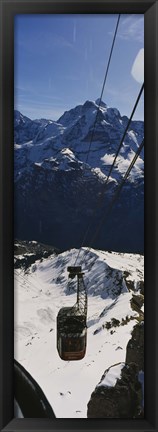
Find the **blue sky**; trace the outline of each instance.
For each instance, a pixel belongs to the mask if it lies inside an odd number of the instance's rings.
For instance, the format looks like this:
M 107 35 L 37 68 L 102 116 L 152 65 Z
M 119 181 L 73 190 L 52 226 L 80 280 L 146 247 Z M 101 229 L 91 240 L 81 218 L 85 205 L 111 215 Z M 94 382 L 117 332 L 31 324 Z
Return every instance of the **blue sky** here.
M 118 15 L 76 15 L 16 15 L 14 24 L 15 34 L 14 62 L 15 66 L 15 108 L 32 119 L 41 118 L 56 120 L 66 111 L 88 100 L 96 100 L 100 95 Z M 125 15 L 121 17 L 107 80 L 104 91 L 103 100 L 108 106 L 118 108 L 122 115 L 130 115 L 141 86 L 140 74 L 143 82 L 142 64 L 137 63 L 135 74 L 131 73 L 133 65 L 138 54 L 144 47 L 144 15 Z M 136 119 L 143 120 L 144 103 L 142 97 L 135 115 Z

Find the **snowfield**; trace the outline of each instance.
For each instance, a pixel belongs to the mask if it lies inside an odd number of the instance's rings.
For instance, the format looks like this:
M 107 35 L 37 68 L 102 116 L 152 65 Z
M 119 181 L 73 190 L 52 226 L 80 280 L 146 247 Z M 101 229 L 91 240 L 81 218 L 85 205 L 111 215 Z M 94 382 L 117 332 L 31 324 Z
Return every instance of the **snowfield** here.
M 29 372 L 42 388 L 54 411 L 57 418 L 87 418 L 87 404 L 96 386 L 100 381 L 105 370 L 116 363 L 125 361 L 126 349 L 127 342 L 131 336 L 131 332 L 136 322 L 137 313 L 131 309 L 130 302 L 133 292 L 128 290 L 122 272 L 128 272 L 128 279 L 134 281 L 135 290 L 137 291 L 137 282 L 143 280 L 144 262 L 144 257 L 140 255 L 106 252 L 92 249 L 88 252 L 83 247 L 80 254 L 80 262 L 85 273 L 84 278 L 88 293 L 87 340 L 87 350 L 84 359 L 77 361 L 64 361 L 60 359 L 56 347 L 56 317 L 60 308 L 64 306 L 72 306 L 76 301 L 75 283 L 74 279 L 68 287 L 68 280 L 67 265 L 74 265 L 78 252 L 77 248 L 67 251 L 57 256 L 53 255 L 41 262 L 37 260 L 26 272 L 21 268 L 15 270 L 15 284 L 14 295 L 15 301 L 14 322 L 15 338 L 14 342 L 15 352 L 15 357 Z M 121 322 L 127 315 L 133 317 L 126 325 L 121 325 L 107 329 L 105 325 L 114 318 Z M 115 376 L 109 376 L 110 383 L 115 381 Z M 119 372 L 114 369 L 114 374 Z

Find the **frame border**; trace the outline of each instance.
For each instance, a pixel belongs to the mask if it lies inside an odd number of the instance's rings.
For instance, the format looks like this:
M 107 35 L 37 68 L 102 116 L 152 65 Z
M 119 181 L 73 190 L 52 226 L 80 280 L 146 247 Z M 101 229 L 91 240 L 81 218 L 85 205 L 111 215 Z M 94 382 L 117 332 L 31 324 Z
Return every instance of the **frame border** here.
M 99 2 L 92 0 L 81 1 L 69 0 L 0 0 L 1 33 L 0 37 L 1 69 L 0 93 L 2 96 L 0 101 L 1 135 L 0 158 L 0 285 L 0 308 L 1 312 L 0 341 L 2 349 L 0 353 L 0 428 L 3 432 L 24 431 L 44 431 L 49 430 L 62 432 L 66 430 L 85 431 L 89 430 L 95 432 L 99 430 L 111 431 L 158 431 L 158 415 L 156 411 L 156 407 L 158 388 L 158 365 L 157 322 L 156 306 L 158 306 L 156 287 L 158 276 L 156 265 L 158 258 L 158 228 L 156 224 L 158 213 L 158 200 L 156 195 L 158 179 L 157 169 L 158 163 L 158 154 L 156 143 L 158 135 L 156 122 L 158 111 L 158 85 L 157 81 L 158 65 L 157 55 L 158 51 L 158 0 L 99 0 Z M 14 391 L 13 372 L 13 364 L 14 348 L 13 341 L 14 319 L 13 306 L 14 300 L 13 261 L 13 245 L 14 241 L 13 218 L 14 199 L 13 180 L 13 90 L 14 78 L 13 74 L 14 54 L 13 38 L 14 18 L 15 14 L 33 14 L 36 13 L 40 14 L 51 13 L 73 14 L 134 13 L 143 13 L 145 21 L 145 173 L 145 292 L 146 304 L 145 313 L 145 419 L 61 419 L 49 420 L 41 419 L 14 419 L 13 400 Z

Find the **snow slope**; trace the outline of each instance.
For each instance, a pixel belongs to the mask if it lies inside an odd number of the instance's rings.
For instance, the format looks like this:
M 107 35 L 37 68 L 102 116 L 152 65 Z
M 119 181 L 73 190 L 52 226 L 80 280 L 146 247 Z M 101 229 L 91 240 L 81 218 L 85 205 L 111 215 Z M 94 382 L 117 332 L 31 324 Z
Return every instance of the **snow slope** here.
M 87 418 L 87 404 L 94 389 L 106 369 L 117 362 L 124 362 L 127 343 L 130 337 L 137 313 L 130 308 L 130 299 L 133 293 L 128 291 L 123 276 L 125 270 L 135 283 L 135 287 L 137 291 L 137 282 L 143 279 L 143 270 L 144 266 L 143 256 L 128 254 L 110 253 L 92 249 L 88 253 L 83 247 L 80 254 L 80 261 L 85 272 L 84 278 L 88 294 L 88 340 L 85 358 L 79 361 L 65 362 L 59 358 L 56 348 L 56 317 L 59 310 L 62 306 L 71 306 L 76 302 L 75 284 L 74 280 L 68 288 L 67 281 L 67 265 L 74 265 L 78 250 L 72 249 L 57 256 L 53 255 L 41 262 L 37 260 L 26 272 L 21 268 L 15 270 L 15 357 L 31 374 L 42 388 L 55 413 L 56 417 L 67 418 Z M 105 324 L 114 318 L 120 321 L 128 315 L 133 318 L 125 325 L 120 325 L 107 330 Z

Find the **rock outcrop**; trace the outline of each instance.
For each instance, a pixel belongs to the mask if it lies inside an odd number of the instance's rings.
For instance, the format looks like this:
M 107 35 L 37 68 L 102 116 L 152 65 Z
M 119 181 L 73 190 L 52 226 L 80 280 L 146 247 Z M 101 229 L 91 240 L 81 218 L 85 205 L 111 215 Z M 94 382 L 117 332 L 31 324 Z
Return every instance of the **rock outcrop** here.
M 136 363 L 138 367 L 139 371 L 144 371 L 144 322 L 142 321 L 134 326 L 132 333 L 132 337 L 129 341 L 127 345 L 126 352 L 126 363 L 129 364 L 132 362 Z
M 88 412 L 87 414 L 88 418 L 136 418 L 140 415 L 140 411 L 142 396 L 142 390 L 141 385 L 138 378 L 138 368 L 136 364 L 132 363 L 128 365 L 124 363 L 120 363 L 116 366 L 121 368 L 121 376 L 117 377 L 115 384 L 110 386 L 108 382 L 111 376 L 111 382 L 114 373 L 115 374 L 116 365 L 112 366 L 106 371 L 99 384 L 94 391 L 88 404 Z
M 100 382 L 95 389 L 88 404 L 87 417 L 90 418 L 138 418 L 143 417 L 144 411 L 144 323 L 140 322 L 133 328 L 132 336 L 127 345 L 125 363 L 119 363 L 108 368 L 102 377 Z

